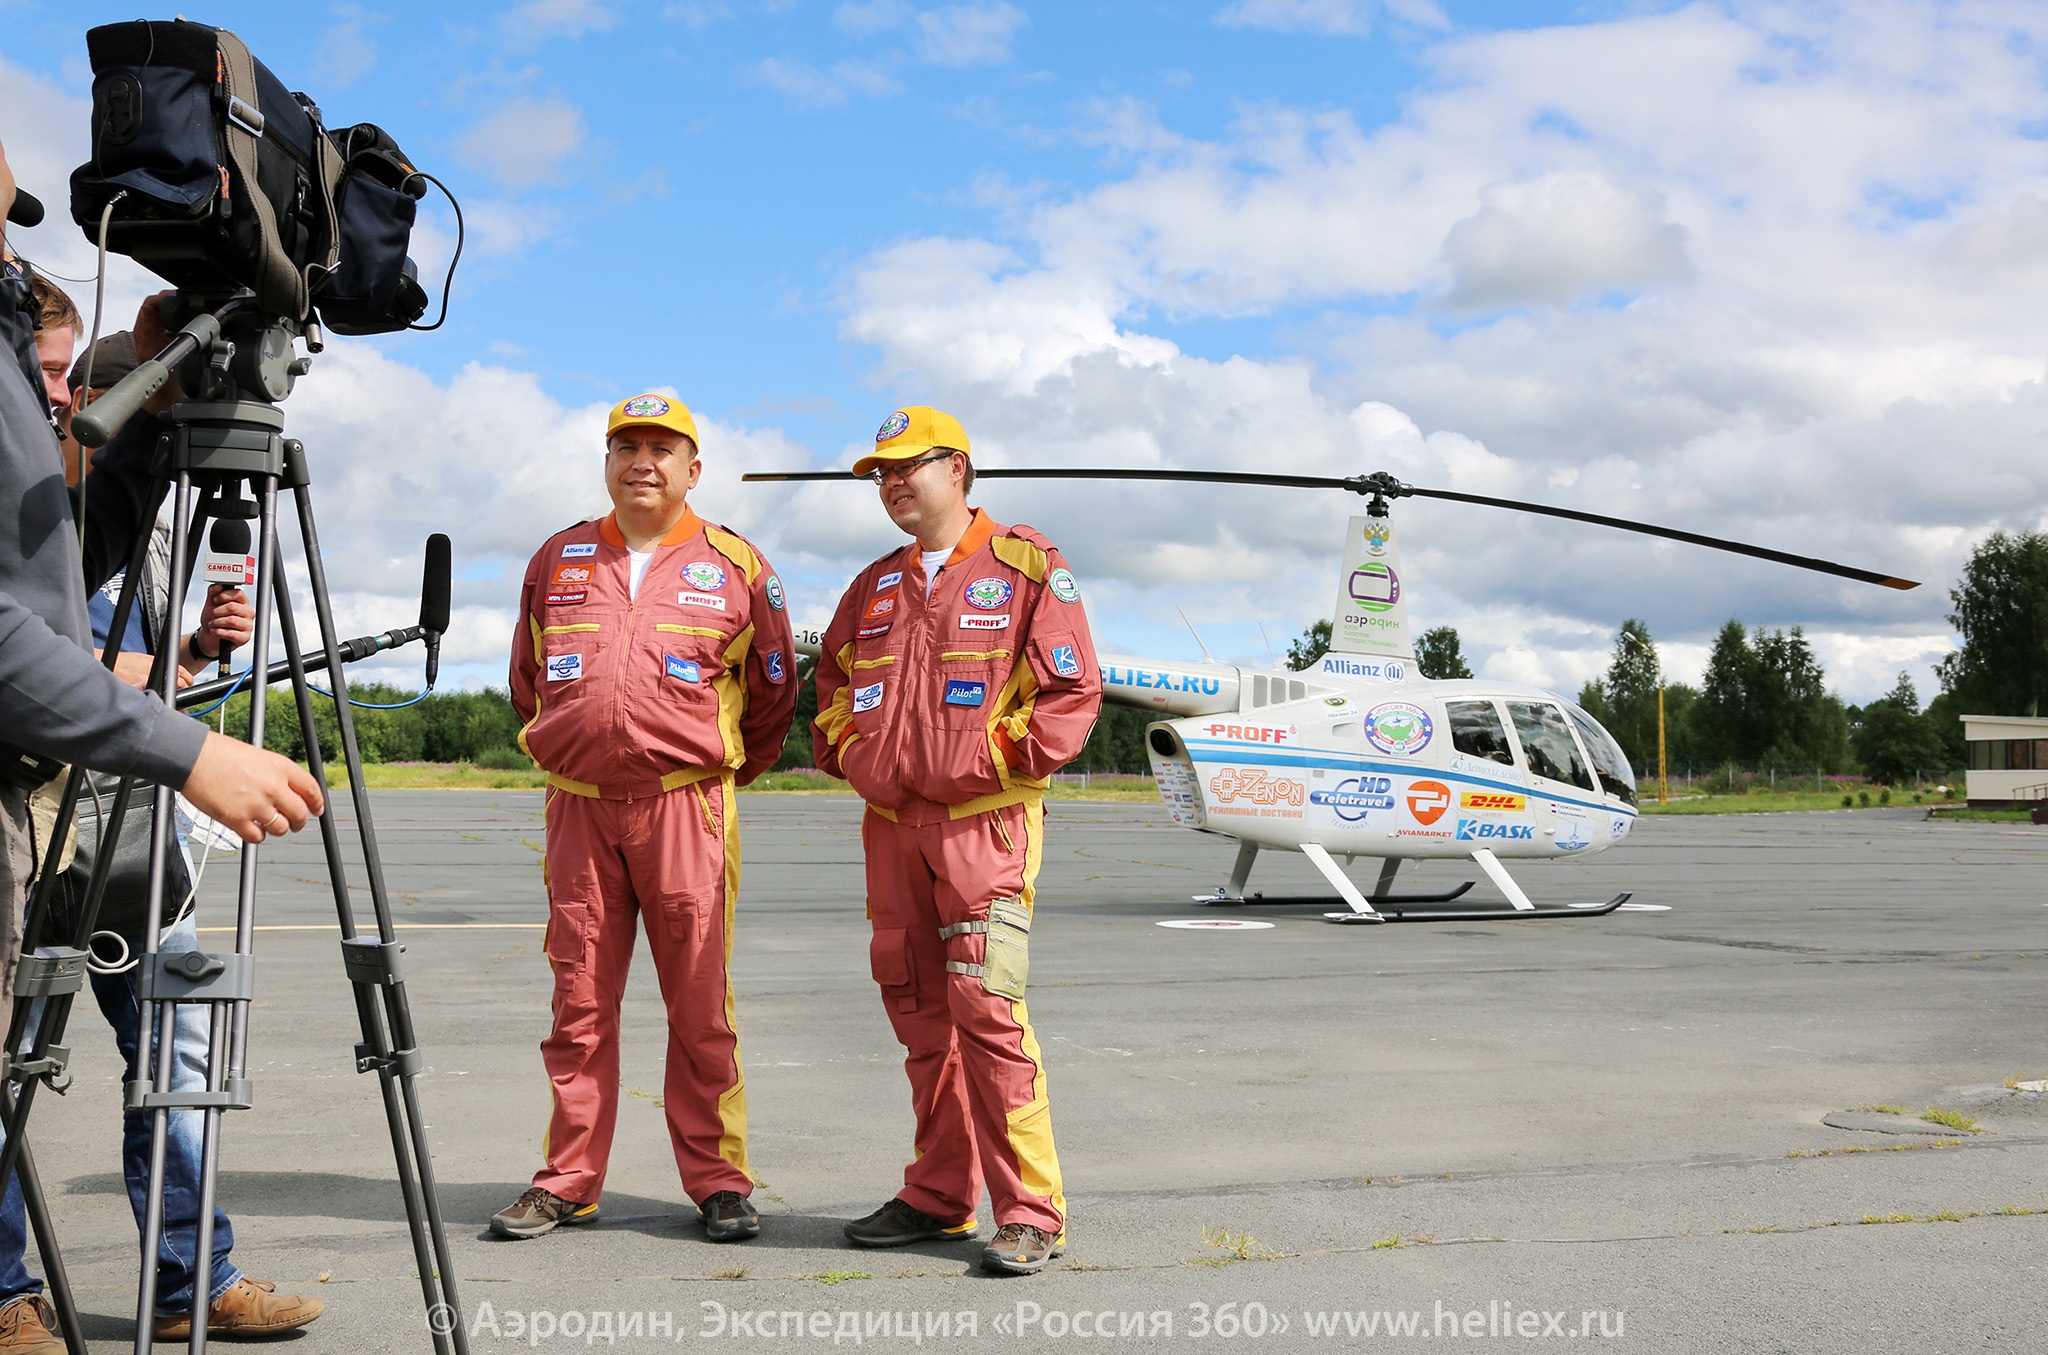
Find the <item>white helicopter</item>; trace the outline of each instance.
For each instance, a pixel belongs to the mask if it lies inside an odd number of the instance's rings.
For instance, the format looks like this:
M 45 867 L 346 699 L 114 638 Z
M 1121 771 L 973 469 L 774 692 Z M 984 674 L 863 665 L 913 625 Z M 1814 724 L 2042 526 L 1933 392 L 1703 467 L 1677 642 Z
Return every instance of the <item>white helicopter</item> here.
M 1508 508 L 1650 534 L 1898 589 L 1918 587 L 1915 582 L 1756 546 L 1573 510 L 1407 485 L 1386 473 L 1344 478 L 1166 470 L 977 468 L 978 478 L 1100 478 L 1346 489 L 1369 497 L 1367 513 L 1349 519 L 1328 651 L 1306 671 L 1264 671 L 1223 664 L 1099 654 L 1105 701 L 1168 716 L 1147 727 L 1146 750 L 1162 800 L 1179 826 L 1236 839 L 1238 851 L 1228 884 L 1195 902 L 1226 905 L 1322 902 L 1318 899 L 1247 895 L 1244 888 L 1261 849 L 1300 851 L 1330 883 L 1349 909 L 1324 916 L 1351 924 L 1586 917 L 1612 913 L 1631 897 L 1626 892 L 1604 903 L 1540 906 L 1530 901 L 1501 859 L 1549 859 L 1604 851 L 1627 836 L 1638 817 L 1636 785 L 1628 761 L 1611 735 L 1575 703 L 1539 689 L 1488 681 L 1426 679 L 1415 662 L 1389 498 L 1419 496 Z M 1471 859 L 1507 898 L 1509 907 L 1460 904 L 1473 881 L 1441 894 L 1397 895 L 1391 891 L 1404 860 Z M 1363 894 L 1335 858 L 1381 862 L 1374 890 Z M 744 475 L 748 481 L 846 479 L 845 471 Z M 797 649 L 815 659 L 821 634 L 799 633 Z

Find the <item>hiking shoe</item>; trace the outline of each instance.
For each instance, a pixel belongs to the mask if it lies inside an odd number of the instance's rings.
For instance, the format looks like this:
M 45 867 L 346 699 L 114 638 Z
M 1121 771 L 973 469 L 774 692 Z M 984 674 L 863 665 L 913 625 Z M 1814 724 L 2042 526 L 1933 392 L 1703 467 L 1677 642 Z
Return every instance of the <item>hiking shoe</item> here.
M 26 1293 L 0 1306 L 0 1351 L 8 1355 L 66 1355 L 66 1345 L 54 1332 L 56 1317 L 53 1307 L 40 1293 Z
M 517 1239 L 537 1237 L 552 1231 L 556 1227 L 594 1222 L 599 1215 L 596 1202 L 584 1204 L 567 1201 L 538 1186 L 528 1189 L 510 1206 L 496 1214 L 490 1220 L 490 1230 L 500 1236 Z
M 893 1198 L 873 1214 L 844 1225 L 844 1235 L 856 1246 L 876 1248 L 900 1246 L 928 1240 L 973 1238 L 978 1232 L 978 1221 L 972 1217 L 962 1224 L 950 1225 L 911 1206 L 900 1198 Z
M 320 1299 L 276 1294 L 276 1284 L 242 1277 L 208 1307 L 207 1333 L 246 1338 L 262 1338 L 287 1332 L 311 1323 L 324 1313 L 324 1303 Z M 188 1340 L 191 1335 L 190 1313 L 156 1316 L 152 1327 L 155 1340 Z
M 698 1206 L 707 1237 L 711 1242 L 729 1242 L 754 1238 L 760 1234 L 760 1216 L 748 1198 L 734 1191 L 717 1191 Z
M 991 1273 L 1008 1274 L 1031 1274 L 1043 1269 L 1051 1260 L 1062 1254 L 1066 1241 L 1064 1230 L 1055 1237 L 1030 1224 L 1009 1223 L 1000 1226 L 990 1243 L 982 1252 L 982 1267 Z

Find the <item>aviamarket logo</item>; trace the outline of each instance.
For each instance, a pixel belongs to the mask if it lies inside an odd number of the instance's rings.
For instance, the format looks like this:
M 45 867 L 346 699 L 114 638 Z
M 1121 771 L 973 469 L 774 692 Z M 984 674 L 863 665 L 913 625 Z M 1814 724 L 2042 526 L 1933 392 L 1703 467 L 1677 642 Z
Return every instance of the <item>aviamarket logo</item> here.
M 1441 783 L 1433 781 L 1416 781 L 1411 784 L 1406 794 L 1407 805 L 1411 814 L 1420 825 L 1426 827 L 1434 825 L 1450 807 L 1452 798 L 1449 788 Z

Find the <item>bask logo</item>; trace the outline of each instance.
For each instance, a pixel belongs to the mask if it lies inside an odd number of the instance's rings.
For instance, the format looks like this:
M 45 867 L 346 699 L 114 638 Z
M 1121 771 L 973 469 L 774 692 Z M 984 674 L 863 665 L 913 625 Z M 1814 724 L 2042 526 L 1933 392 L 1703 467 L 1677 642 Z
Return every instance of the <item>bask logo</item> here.
M 1448 787 L 1437 781 L 1416 781 L 1411 784 L 1406 794 L 1406 800 L 1409 811 L 1416 821 L 1424 827 L 1433 826 L 1443 815 L 1452 803 L 1451 793 Z

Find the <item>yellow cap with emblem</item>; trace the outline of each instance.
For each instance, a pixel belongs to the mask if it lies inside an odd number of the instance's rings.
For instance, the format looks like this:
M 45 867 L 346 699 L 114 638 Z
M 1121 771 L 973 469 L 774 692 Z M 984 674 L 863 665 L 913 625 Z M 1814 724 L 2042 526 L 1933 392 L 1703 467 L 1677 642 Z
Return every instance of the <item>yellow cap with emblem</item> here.
M 908 406 L 892 412 L 877 430 L 874 451 L 856 462 L 852 469 L 854 476 L 866 476 L 882 465 L 922 456 L 939 447 L 970 454 L 971 450 L 964 428 L 955 417 L 927 406 Z
M 698 443 L 697 428 L 690 410 L 680 402 L 658 394 L 648 393 L 630 398 L 613 407 L 609 416 L 606 431 L 607 439 L 624 427 L 657 427 L 689 437 L 694 446 Z

